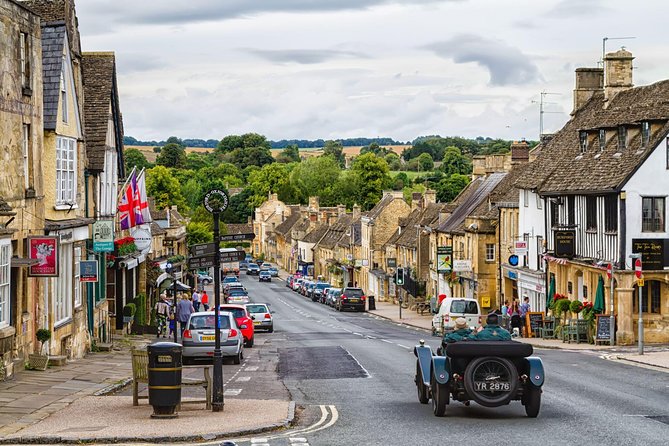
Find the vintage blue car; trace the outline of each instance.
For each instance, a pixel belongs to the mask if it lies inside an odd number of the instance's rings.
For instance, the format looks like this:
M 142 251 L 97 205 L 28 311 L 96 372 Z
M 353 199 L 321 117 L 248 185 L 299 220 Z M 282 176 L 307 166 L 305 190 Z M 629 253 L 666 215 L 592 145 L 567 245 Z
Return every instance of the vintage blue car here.
M 544 382 L 544 368 L 540 358 L 531 356 L 534 352 L 531 345 L 513 341 L 462 341 L 448 344 L 444 355 L 433 353 L 431 348 L 422 340 L 414 349 L 414 353 L 417 358 L 415 379 L 419 402 L 426 405 L 432 399 L 433 412 L 436 416 L 443 417 L 450 399 L 460 401 L 468 405 L 472 400 L 483 406 L 496 407 L 509 404 L 511 400 L 520 400 L 524 406 L 528 417 L 536 418 L 540 410 L 542 389 Z

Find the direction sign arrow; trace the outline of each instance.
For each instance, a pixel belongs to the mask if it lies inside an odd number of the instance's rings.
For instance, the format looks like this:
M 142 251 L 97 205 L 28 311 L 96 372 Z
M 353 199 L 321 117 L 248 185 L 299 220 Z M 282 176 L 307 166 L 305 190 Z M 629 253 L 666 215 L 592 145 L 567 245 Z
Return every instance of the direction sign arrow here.
M 220 236 L 220 240 L 223 241 L 232 241 L 247 240 L 251 240 L 255 238 L 255 234 L 253 233 L 245 233 L 241 234 L 232 234 L 224 235 Z
M 221 252 L 220 255 L 220 259 L 221 263 L 231 262 L 235 262 L 240 261 L 245 259 L 246 255 L 245 251 L 231 251 L 229 252 Z
M 207 243 L 201 244 L 193 245 L 189 247 L 190 257 L 198 257 L 207 255 L 211 255 L 213 256 L 216 252 L 217 247 L 215 243 Z
M 192 257 L 188 259 L 188 263 L 189 269 L 193 269 L 208 268 L 215 266 L 215 254 L 210 256 L 196 257 Z

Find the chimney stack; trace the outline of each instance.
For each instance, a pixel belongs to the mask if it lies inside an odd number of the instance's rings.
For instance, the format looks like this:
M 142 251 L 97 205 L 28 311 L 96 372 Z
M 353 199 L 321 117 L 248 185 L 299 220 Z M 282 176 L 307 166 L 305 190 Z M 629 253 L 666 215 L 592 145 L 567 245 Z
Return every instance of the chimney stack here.
M 412 193 L 411 204 L 411 210 L 419 209 L 422 205 L 422 194 L 419 192 L 414 192 Z
M 604 64 L 606 73 L 605 84 L 605 97 L 606 101 L 610 101 L 620 92 L 629 89 L 633 87 L 633 67 L 632 62 L 634 58 L 630 52 L 623 48 L 617 51 L 607 54 L 604 59 Z
M 592 97 L 597 92 L 603 90 L 604 82 L 604 70 L 601 68 L 577 68 L 575 71 L 576 80 L 573 95 L 574 107 L 572 113 L 572 115 L 585 105 Z
M 428 189 L 423 193 L 424 208 L 427 208 L 428 205 L 436 203 L 436 191 L 434 190 Z
M 338 217 L 341 217 L 346 215 L 346 206 L 341 204 L 337 206 L 337 211 Z
M 353 208 L 351 209 L 353 210 L 352 215 L 354 221 L 361 217 L 361 208 L 358 204 L 354 204 Z
M 514 141 L 511 146 L 511 160 L 512 164 L 520 163 L 524 163 L 529 161 L 529 147 L 526 141 L 524 140 L 517 142 L 519 141 Z
M 319 209 L 319 197 L 317 196 L 312 196 L 310 197 L 309 198 L 309 204 L 308 206 L 310 211 L 318 211 Z

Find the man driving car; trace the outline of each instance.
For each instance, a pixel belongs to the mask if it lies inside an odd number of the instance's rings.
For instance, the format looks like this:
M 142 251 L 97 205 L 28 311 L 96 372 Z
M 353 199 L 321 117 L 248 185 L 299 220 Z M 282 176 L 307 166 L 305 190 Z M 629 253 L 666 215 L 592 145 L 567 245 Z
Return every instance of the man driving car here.
M 499 326 L 499 317 L 496 313 L 491 313 L 487 316 L 486 323 L 486 327 L 478 333 L 473 334 L 468 338 L 477 341 L 507 341 L 512 339 L 511 334 L 503 328 Z

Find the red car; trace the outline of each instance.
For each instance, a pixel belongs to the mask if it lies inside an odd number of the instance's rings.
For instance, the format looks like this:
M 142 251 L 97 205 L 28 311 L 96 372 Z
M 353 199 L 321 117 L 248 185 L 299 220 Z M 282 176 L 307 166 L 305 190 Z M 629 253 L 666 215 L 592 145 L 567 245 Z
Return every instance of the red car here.
M 244 347 L 251 348 L 254 344 L 254 326 L 253 321 L 244 305 L 228 304 L 221 304 L 219 308 L 222 311 L 227 311 L 232 313 L 235 319 L 237 324 L 241 331 L 244 339 Z

